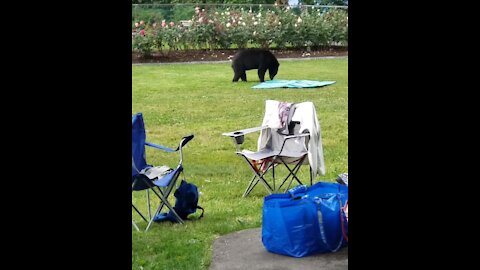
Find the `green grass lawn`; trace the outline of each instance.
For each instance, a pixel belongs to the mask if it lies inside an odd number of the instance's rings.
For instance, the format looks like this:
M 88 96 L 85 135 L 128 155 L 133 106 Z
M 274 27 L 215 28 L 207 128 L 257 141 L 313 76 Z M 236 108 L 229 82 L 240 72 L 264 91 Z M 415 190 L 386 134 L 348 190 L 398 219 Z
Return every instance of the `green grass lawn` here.
M 189 221 L 184 225 L 167 223 L 153 224 L 148 232 L 137 232 L 132 226 L 132 269 L 207 269 L 211 262 L 213 240 L 219 236 L 232 232 L 249 228 L 261 227 L 263 198 L 268 192 L 259 184 L 247 198 L 241 197 L 252 175 L 245 161 L 236 155 L 232 139 L 220 135 L 224 132 L 251 127 L 259 126 L 263 118 L 265 99 L 293 102 L 313 101 L 320 122 L 326 168 L 326 176 L 317 177 L 317 181 L 334 181 L 338 174 L 348 171 L 348 58 L 333 59 L 282 61 L 276 79 L 334 80 L 338 83 L 323 88 L 254 90 L 250 88 L 260 82 L 255 70 L 247 71 L 248 82 L 231 83 L 233 72 L 229 63 L 207 64 L 180 64 L 132 66 L 132 114 L 141 111 L 144 115 L 148 141 L 175 148 L 182 136 L 193 133 L 195 137 L 184 149 L 185 178 L 198 186 L 201 193 L 199 204 L 205 208 L 205 217 L 200 220 Z M 176 166 L 179 155 L 155 150 L 147 149 L 147 160 L 150 164 Z M 145 192 L 136 192 L 132 197 L 134 204 L 146 212 Z M 258 133 L 246 135 L 244 148 L 255 150 Z M 308 165 L 300 170 L 300 179 L 308 180 Z M 132 210 L 132 215 L 141 229 L 147 226 Z M 277 179 L 283 171 L 276 171 Z

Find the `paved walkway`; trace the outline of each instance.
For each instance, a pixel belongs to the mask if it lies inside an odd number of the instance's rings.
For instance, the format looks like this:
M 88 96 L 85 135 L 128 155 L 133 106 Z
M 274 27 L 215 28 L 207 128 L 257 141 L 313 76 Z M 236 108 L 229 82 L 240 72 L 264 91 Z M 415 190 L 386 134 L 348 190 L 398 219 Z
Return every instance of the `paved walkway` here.
M 255 228 L 232 233 L 216 239 L 213 245 L 213 256 L 210 270 L 291 270 L 295 269 L 310 270 L 344 270 L 348 269 L 348 247 L 343 248 L 335 253 L 331 253 L 314 255 L 301 258 L 296 258 L 274 254 L 266 251 L 261 241 L 261 228 Z

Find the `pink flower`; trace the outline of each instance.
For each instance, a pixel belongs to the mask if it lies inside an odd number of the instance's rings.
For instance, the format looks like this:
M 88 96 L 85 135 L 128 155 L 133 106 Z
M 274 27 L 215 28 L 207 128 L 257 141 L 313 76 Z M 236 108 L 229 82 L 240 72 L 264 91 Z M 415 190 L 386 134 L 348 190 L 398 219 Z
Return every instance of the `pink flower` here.
M 175 25 L 174 22 L 170 22 L 170 26 L 173 27 Z
M 163 20 L 161 26 L 164 27 L 166 26 L 166 24 L 165 20 Z
M 138 33 L 142 36 L 145 36 L 145 31 L 143 29 Z

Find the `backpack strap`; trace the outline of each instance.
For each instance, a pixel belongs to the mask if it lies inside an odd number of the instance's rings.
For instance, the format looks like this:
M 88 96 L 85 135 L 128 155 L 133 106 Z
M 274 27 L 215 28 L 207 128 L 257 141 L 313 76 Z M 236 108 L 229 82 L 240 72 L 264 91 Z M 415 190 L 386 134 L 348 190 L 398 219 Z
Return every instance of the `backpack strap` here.
M 204 215 L 204 208 L 201 207 L 197 205 L 196 208 L 197 209 L 203 210 L 202 211 L 202 212 L 199 218 L 197 219 L 201 219 Z

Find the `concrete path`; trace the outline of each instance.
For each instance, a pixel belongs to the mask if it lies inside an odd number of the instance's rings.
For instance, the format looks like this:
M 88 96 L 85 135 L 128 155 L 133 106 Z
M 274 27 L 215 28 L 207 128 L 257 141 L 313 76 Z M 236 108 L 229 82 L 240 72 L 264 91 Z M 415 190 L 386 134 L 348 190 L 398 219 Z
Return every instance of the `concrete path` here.
M 309 270 L 344 270 L 348 269 L 348 247 L 343 248 L 335 253 L 331 253 L 314 255 L 301 258 L 296 258 L 274 254 L 267 251 L 264 247 L 261 240 L 261 228 L 255 228 L 232 233 L 216 239 L 213 245 L 213 256 L 210 270 L 288 270 L 296 269 Z

